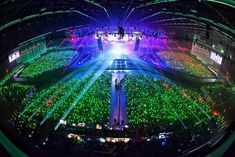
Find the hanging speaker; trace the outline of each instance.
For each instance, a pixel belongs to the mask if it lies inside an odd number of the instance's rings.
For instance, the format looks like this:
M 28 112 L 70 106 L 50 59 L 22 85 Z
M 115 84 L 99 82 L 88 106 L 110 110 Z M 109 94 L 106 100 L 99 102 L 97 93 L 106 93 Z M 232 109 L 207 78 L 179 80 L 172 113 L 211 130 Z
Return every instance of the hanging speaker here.
M 209 39 L 209 31 L 207 29 L 206 34 L 206 39 Z

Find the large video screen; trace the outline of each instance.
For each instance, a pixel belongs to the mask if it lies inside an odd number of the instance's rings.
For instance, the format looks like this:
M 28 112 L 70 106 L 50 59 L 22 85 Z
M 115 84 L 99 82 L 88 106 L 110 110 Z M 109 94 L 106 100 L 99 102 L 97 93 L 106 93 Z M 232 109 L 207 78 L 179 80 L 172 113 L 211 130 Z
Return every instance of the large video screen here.
M 211 52 L 210 57 L 212 60 L 219 64 L 223 63 L 222 62 L 222 57 L 219 55 L 213 52 Z
M 18 49 L 17 51 L 16 51 L 8 56 L 9 61 L 10 63 L 20 57 L 20 54 Z

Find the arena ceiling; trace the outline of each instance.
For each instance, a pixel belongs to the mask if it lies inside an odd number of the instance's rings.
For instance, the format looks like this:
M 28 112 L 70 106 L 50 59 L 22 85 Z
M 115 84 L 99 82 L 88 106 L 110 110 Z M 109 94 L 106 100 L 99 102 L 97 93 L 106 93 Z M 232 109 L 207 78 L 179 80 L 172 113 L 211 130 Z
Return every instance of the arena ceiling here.
M 40 1 L 30 0 L 4 0 L 0 4 L 1 23 L 7 23 L 15 20 L 21 18 L 35 14 L 44 14 L 47 12 L 63 11 L 70 10 L 72 14 L 75 10 L 80 12 L 80 15 L 88 15 L 91 19 L 107 24 L 116 22 L 115 19 L 120 23 L 138 23 L 140 18 L 145 18 L 149 16 L 154 16 L 153 20 L 165 18 L 160 14 L 155 15 L 161 11 L 163 15 L 168 13 L 169 11 L 177 13 L 177 12 L 188 15 L 193 15 L 199 17 L 203 17 L 206 23 L 207 21 L 209 24 L 211 19 L 215 22 L 227 25 L 229 27 L 234 28 L 235 24 L 235 16 L 233 16 L 235 12 L 235 2 L 231 0 L 224 0 L 220 1 L 212 0 L 198 0 L 200 1 L 192 0 L 187 1 L 177 0 L 151 0 L 153 1 L 145 0 L 118 0 L 74 0 L 44 0 Z M 208 21 L 205 19 L 209 19 Z
M 23 39 L 29 29 L 35 29 L 36 32 L 29 34 L 25 39 L 51 31 L 58 29 L 77 25 L 82 27 L 119 26 L 143 27 L 147 28 L 170 30 L 196 31 L 198 34 L 203 33 L 208 29 L 213 37 L 221 38 L 225 40 L 229 39 L 229 40 L 233 41 L 235 37 L 235 1 L 231 0 L 150 0 L 71 0 L 42 0 L 38 1 L 34 0 L 5 0 L 0 3 L 0 24 L 1 22 L 0 33 L 1 41 L 6 40 L 6 36 L 11 36 L 17 32 Z M 33 25 L 33 21 L 37 21 L 37 26 L 44 21 L 43 27 L 39 26 L 38 28 Z M 0 43 L 0 47 L 5 46 L 4 42 Z M 21 36 L 22 29 L 24 30 Z

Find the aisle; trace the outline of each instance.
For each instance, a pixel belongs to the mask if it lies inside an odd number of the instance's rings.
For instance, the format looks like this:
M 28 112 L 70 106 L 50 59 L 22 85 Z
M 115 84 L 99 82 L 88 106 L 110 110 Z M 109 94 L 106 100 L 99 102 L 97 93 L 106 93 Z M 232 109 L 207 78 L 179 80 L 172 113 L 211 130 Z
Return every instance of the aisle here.
M 125 108 L 126 103 L 125 98 L 125 89 L 123 81 L 122 84 L 121 88 L 117 89 L 117 87 L 115 87 L 115 82 L 120 83 L 120 81 L 124 78 L 124 74 L 122 73 L 112 73 L 111 91 L 111 97 L 110 114 L 110 123 L 109 123 L 111 127 L 115 127 L 115 129 L 121 129 L 121 124 L 125 125 L 126 123 L 127 125 L 126 107 Z
M 125 79 L 124 81 L 124 74 L 122 74 L 122 80 L 123 78 L 122 87 L 120 90 L 120 123 L 123 119 L 124 125 L 128 124 L 127 116 L 126 105 L 126 93 L 124 83 Z

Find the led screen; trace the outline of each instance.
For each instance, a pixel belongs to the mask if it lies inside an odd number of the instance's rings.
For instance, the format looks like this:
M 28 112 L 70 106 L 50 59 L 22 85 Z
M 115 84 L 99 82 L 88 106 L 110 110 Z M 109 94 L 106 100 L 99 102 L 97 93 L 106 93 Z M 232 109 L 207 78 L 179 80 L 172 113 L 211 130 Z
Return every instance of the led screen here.
M 222 63 L 222 57 L 219 55 L 213 52 L 211 52 L 210 58 L 217 63 L 220 64 Z
M 20 57 L 20 54 L 18 49 L 17 51 L 16 51 L 10 55 L 8 56 L 9 60 L 10 63 Z

